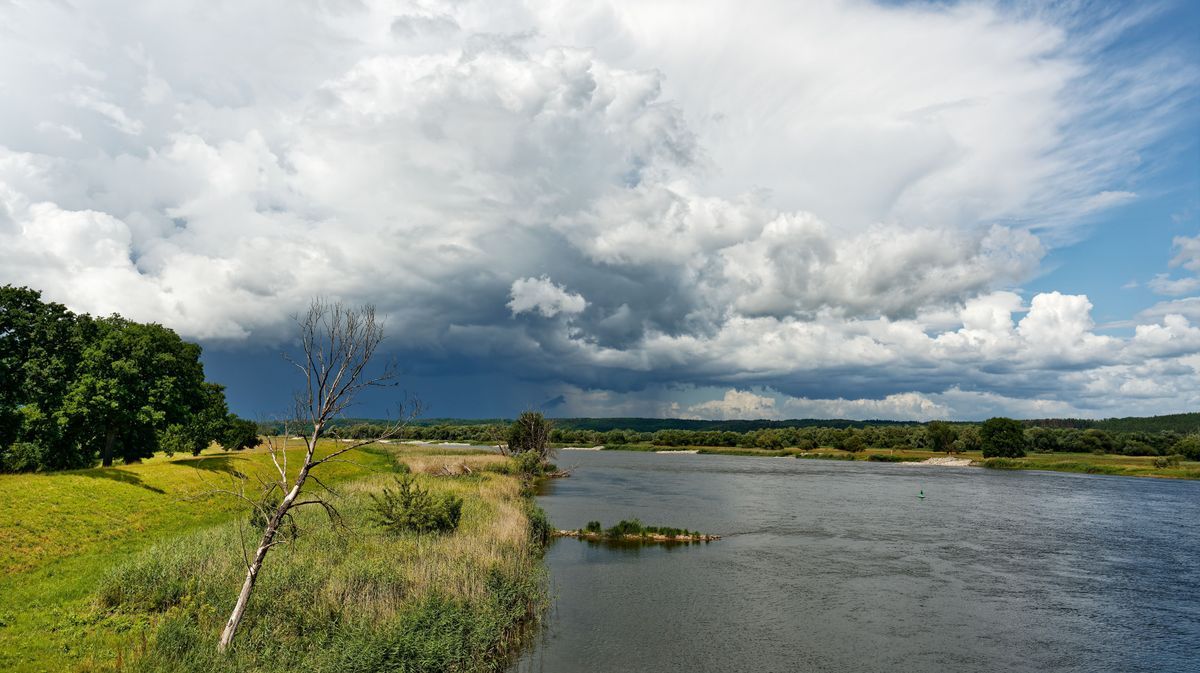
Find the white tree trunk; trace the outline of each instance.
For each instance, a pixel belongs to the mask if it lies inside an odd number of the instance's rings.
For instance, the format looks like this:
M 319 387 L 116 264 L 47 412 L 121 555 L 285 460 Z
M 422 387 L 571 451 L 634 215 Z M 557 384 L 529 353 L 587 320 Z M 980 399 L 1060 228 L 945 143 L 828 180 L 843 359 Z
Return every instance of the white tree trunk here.
M 272 546 L 274 538 L 281 523 L 298 496 L 301 490 L 308 473 L 308 465 L 306 464 L 298 476 L 292 489 L 281 502 L 275 513 L 268 523 L 254 558 L 248 568 L 238 599 L 223 631 L 218 646 L 218 651 L 224 653 L 232 642 L 239 627 L 264 560 Z M 307 463 L 311 463 L 311 452 Z

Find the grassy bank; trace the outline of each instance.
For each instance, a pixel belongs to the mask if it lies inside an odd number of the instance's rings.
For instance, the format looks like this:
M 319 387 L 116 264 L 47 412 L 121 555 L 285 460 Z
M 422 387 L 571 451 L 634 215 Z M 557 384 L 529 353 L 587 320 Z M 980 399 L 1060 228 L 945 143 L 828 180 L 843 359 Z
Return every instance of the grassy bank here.
M 995 458 L 981 461 L 983 466 L 994 469 L 1020 469 L 1123 476 L 1188 479 L 1200 479 L 1200 462 L 1184 461 L 1175 466 L 1159 467 L 1154 466 L 1155 457 L 1085 454 L 1075 453 L 1071 454 L 1057 453 L 1053 454 L 1033 454 L 1017 459 L 1005 459 Z
M 0 485 L 12 503 L 0 515 L 4 575 L 0 583 L 0 671 L 206 670 L 382 670 L 404 657 L 410 670 L 486 670 L 520 634 L 520 626 L 541 599 L 540 565 L 529 539 L 526 506 L 517 479 L 478 469 L 501 458 L 460 452 L 439 456 L 436 449 L 396 448 L 414 472 L 444 474 L 472 467 L 470 476 L 448 477 L 419 474 L 417 479 L 433 493 L 454 492 L 465 500 L 459 531 L 443 536 L 390 535 L 372 525 L 367 514 L 368 494 L 391 482 L 392 450 L 356 451 L 349 462 L 327 465 L 347 527 L 335 532 L 314 512 L 302 513 L 299 537 L 271 552 L 232 657 L 214 660 L 216 639 L 244 572 L 238 535 L 246 517 L 241 507 L 225 497 L 196 497 L 211 484 L 228 483 L 230 469 L 249 474 L 271 467 L 262 451 L 173 460 L 155 459 L 140 465 L 48 475 L 0 475 Z
M 955 456 L 970 459 L 983 466 L 995 469 L 1034 470 L 1125 476 L 1188 479 L 1200 479 L 1200 462 L 1186 461 L 1167 467 L 1156 467 L 1154 456 L 1125 456 L 1112 454 L 1070 453 L 1031 454 L 1021 459 L 995 459 L 986 462 L 980 452 L 964 452 Z M 923 450 L 905 449 L 867 449 L 856 454 L 829 448 L 803 450 L 792 448 L 769 450 L 735 447 L 714 447 L 692 446 L 666 447 L 647 444 L 623 444 L 604 447 L 608 450 L 652 452 L 693 451 L 702 454 L 771 457 L 792 457 L 804 459 L 853 460 L 880 462 L 917 462 L 947 454 Z

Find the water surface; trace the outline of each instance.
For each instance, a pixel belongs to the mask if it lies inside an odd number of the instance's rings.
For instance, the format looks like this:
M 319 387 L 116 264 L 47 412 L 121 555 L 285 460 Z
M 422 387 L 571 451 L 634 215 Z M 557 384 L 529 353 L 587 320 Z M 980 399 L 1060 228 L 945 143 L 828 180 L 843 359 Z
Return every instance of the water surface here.
M 572 478 L 551 481 L 540 501 L 556 527 L 576 528 L 595 518 L 609 525 L 624 517 L 725 535 L 719 542 L 685 546 L 610 546 L 569 539 L 556 540 L 547 553 L 555 599 L 543 637 L 513 667 L 519 673 L 718 671 L 1200 671 L 1200 482 L 810 460 L 611 452 L 562 452 L 558 464 L 575 467 Z

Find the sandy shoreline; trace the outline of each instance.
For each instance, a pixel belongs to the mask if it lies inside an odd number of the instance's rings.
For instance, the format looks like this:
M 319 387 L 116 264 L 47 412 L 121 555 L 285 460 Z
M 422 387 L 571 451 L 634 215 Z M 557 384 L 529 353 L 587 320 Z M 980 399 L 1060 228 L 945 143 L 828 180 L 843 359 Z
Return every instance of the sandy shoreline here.
M 903 462 L 898 464 L 909 466 L 931 466 L 954 467 L 969 467 L 973 465 L 973 460 L 966 458 L 957 458 L 949 456 L 943 457 L 932 457 L 923 461 L 915 462 Z

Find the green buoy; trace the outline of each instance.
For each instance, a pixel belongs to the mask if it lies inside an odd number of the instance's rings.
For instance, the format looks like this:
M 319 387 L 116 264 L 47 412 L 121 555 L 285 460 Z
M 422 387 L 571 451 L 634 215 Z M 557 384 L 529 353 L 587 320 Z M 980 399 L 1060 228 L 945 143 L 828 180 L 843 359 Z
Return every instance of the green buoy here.
M 917 496 L 919 499 L 923 499 L 926 497 L 925 496 L 922 489 Z

